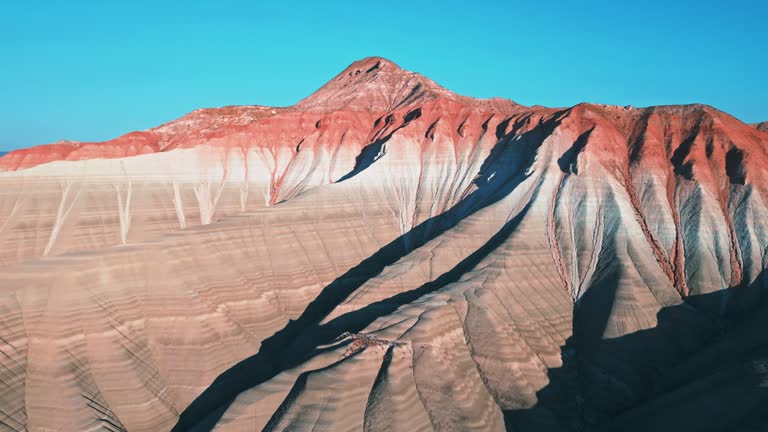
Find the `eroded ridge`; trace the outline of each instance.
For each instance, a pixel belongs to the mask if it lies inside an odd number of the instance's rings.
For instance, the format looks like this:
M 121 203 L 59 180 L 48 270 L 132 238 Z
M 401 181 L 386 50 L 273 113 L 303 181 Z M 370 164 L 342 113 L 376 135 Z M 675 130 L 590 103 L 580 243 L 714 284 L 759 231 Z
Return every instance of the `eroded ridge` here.
M 0 429 L 21 430 L 431 430 L 718 430 L 764 426 L 766 368 L 765 269 L 768 264 L 768 135 L 711 107 L 699 105 L 638 108 L 582 104 L 566 109 L 526 107 L 504 100 L 478 100 L 458 95 L 381 57 L 357 61 L 308 98 L 289 108 L 234 107 L 200 110 L 162 126 L 102 143 L 62 143 L 15 152 L 0 159 L 0 311 Z M 714 403 L 732 408 L 725 410 L 700 409 Z

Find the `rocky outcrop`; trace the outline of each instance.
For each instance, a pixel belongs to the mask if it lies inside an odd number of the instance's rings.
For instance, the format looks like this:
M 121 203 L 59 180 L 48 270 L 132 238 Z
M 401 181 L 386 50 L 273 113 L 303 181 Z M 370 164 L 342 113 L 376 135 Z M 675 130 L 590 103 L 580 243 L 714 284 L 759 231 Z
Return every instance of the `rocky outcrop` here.
M 169 124 L 104 143 L 55 145 L 14 152 L 0 159 L 0 239 L 4 246 L 0 271 L 2 412 L 8 429 L 115 430 L 471 430 L 718 429 L 763 425 L 766 346 L 763 336 L 768 257 L 768 136 L 724 113 L 704 105 L 637 108 L 584 104 L 565 109 L 525 107 L 506 100 L 477 100 L 455 94 L 380 57 L 356 62 L 308 98 L 288 108 L 238 107 L 196 111 Z M 715 401 L 734 409 L 697 409 Z

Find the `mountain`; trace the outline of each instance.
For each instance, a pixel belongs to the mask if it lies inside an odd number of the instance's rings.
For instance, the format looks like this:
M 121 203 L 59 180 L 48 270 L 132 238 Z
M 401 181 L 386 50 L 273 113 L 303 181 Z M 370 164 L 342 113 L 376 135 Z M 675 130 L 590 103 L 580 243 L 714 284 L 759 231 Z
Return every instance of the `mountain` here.
M 768 121 L 764 122 L 763 122 L 752 124 L 752 126 L 761 131 L 768 132 Z
M 766 291 L 768 287 L 768 134 L 710 106 L 695 105 L 640 108 L 582 104 L 567 108 L 526 107 L 503 99 L 478 100 L 450 92 L 427 78 L 375 56 L 354 63 L 310 96 L 291 107 L 230 107 L 198 110 L 164 125 L 102 143 L 65 142 L 12 152 L 0 159 L 0 308 L 1 409 L 9 430 L 315 430 L 756 430 L 766 425 L 768 363 Z
M 261 106 L 237 106 L 197 110 L 176 120 L 149 130 L 129 133 L 110 141 L 97 143 L 89 142 L 64 141 L 15 151 L 0 161 L 0 170 L 17 170 L 59 160 L 79 160 L 99 158 L 118 158 L 192 147 L 215 140 L 219 146 L 229 147 L 241 145 L 233 142 L 238 139 L 254 139 L 264 141 L 301 138 L 318 128 L 324 119 L 326 123 L 343 117 L 350 122 L 363 121 L 364 125 L 350 124 L 353 133 L 371 130 L 368 117 L 399 111 L 421 104 L 441 104 L 444 110 L 452 107 L 510 113 L 523 108 L 513 102 L 501 99 L 479 100 L 460 96 L 441 87 L 427 78 L 415 73 L 403 70 L 393 63 L 382 58 L 368 58 L 352 64 L 320 89 L 294 106 L 286 108 L 277 108 Z M 293 137 L 270 136 L 273 132 L 293 128 L 299 129 Z M 363 141 L 361 137 L 354 136 L 347 139 Z

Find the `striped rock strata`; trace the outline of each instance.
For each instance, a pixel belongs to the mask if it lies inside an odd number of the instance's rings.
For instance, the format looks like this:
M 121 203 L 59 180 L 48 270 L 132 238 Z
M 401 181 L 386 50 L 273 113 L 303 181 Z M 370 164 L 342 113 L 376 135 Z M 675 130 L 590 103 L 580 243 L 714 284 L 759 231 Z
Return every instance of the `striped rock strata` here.
M 764 425 L 768 356 L 765 292 L 768 287 L 768 134 L 713 108 L 701 105 L 638 108 L 583 104 L 565 109 L 527 107 L 502 99 L 480 100 L 457 95 L 382 58 L 368 58 L 353 64 L 312 95 L 289 108 L 237 107 L 199 110 L 160 127 L 100 143 L 65 142 L 12 152 L 0 159 L 0 430 L 221 431 L 282 430 L 733 430 Z

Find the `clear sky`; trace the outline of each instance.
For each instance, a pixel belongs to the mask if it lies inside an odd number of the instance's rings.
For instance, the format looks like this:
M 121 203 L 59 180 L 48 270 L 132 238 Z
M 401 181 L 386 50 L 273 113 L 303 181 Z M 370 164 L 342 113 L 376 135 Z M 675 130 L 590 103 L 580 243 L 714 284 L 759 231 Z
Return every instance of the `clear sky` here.
M 583 101 L 636 106 L 698 102 L 712 105 L 750 123 L 768 119 L 768 0 L 558 1 L 291 1 L 143 1 L 28 0 L 0 2 L 0 151 L 64 139 L 101 140 L 164 123 L 197 108 L 238 104 L 290 105 L 310 93 L 354 60 L 373 55 L 383 56 L 410 70 L 421 72 L 457 93 L 480 97 L 502 96 L 526 105 L 569 106 Z

